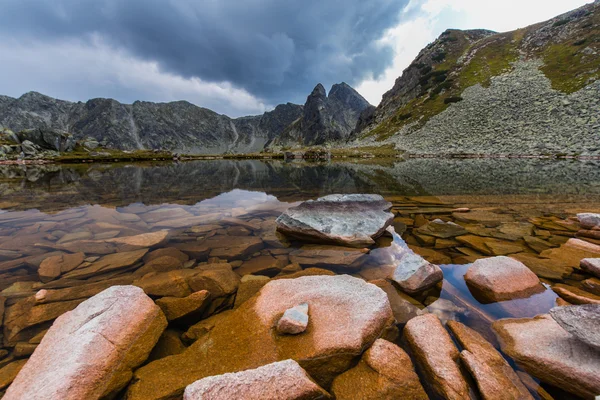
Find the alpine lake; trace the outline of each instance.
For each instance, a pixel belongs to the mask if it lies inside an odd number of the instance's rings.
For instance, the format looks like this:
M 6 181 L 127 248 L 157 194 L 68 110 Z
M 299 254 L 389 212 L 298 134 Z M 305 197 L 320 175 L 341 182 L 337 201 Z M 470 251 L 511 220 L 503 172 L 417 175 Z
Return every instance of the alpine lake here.
M 225 282 L 218 281 L 209 304 L 191 318 L 171 321 L 147 360 L 133 370 L 133 380 L 118 393 L 116 398 L 178 398 L 182 388 L 162 393 L 160 388 L 173 384 L 160 381 L 167 374 L 186 380 L 184 373 L 163 360 L 183 354 L 269 282 L 288 276 L 346 274 L 375 284 L 387 293 L 395 320 L 394 329 L 386 330 L 385 337 L 400 346 L 417 362 L 402 330 L 411 318 L 433 313 L 444 323 L 456 320 L 473 329 L 498 350 L 502 348 L 491 324 L 503 318 L 528 318 L 547 313 L 554 307 L 567 304 L 600 303 L 600 280 L 579 267 L 581 259 L 600 257 L 600 233 L 583 229 L 577 219 L 577 213 L 600 213 L 600 161 L 524 159 L 471 159 L 417 158 L 409 159 L 334 160 L 325 162 L 262 160 L 222 160 L 137 164 L 63 164 L 0 166 L 0 294 L 3 305 L 3 341 L 0 350 L 0 390 L 6 390 L 57 317 L 77 307 L 83 301 L 114 285 L 139 285 L 155 302 L 164 297 L 188 297 L 192 292 L 174 271 L 201 270 L 219 264 L 236 275 Z M 329 194 L 379 194 L 392 204 L 394 230 L 409 249 L 443 270 L 444 281 L 419 293 L 406 294 L 390 281 L 384 258 L 395 239 L 386 232 L 369 249 L 300 243 L 276 232 L 276 218 L 288 208 Z M 539 279 L 544 289 L 529 297 L 497 302 L 482 301 L 465 283 L 464 275 L 474 261 L 495 256 L 509 256 L 525 264 Z M 512 357 L 502 354 L 535 399 L 579 399 L 573 391 L 547 383 L 522 368 Z M 215 375 L 244 368 L 250 350 L 241 348 L 247 327 L 240 316 L 239 333 L 233 330 L 223 355 L 236 361 L 216 370 Z M 438 398 L 427 371 L 416 369 L 429 398 Z M 359 314 L 364 300 L 357 296 L 353 305 Z M 475 379 L 465 372 L 469 385 L 476 389 Z M 321 384 L 328 391 L 331 381 Z

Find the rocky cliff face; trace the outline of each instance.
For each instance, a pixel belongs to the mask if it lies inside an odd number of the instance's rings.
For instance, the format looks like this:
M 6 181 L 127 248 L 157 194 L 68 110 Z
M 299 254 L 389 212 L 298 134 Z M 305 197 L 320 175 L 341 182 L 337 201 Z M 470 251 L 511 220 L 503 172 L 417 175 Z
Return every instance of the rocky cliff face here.
M 345 83 L 333 85 L 328 96 L 323 85 L 318 84 L 313 91 L 307 98 L 301 118 L 296 121 L 279 136 L 275 138 L 273 145 L 278 146 L 293 146 L 320 145 L 333 142 L 345 142 L 353 131 L 361 114 L 371 106 L 358 92 Z
M 376 109 L 366 111 L 361 117 L 352 139 L 358 138 L 356 145 L 393 143 L 399 148 L 413 153 L 548 154 L 599 155 L 598 134 L 600 130 L 600 7 L 600 0 L 581 8 L 544 22 L 511 32 L 497 34 L 489 31 L 470 31 L 448 30 L 421 52 L 406 70 Z
M 0 127 L 5 127 L 17 132 L 29 129 L 47 129 L 69 132 L 78 140 L 90 137 L 109 147 L 128 150 L 141 149 L 164 149 L 187 153 L 222 153 L 231 152 L 242 153 L 260 151 L 268 143 L 302 115 L 303 106 L 289 103 L 277 106 L 274 110 L 259 116 L 245 117 L 234 119 L 184 101 L 164 103 L 136 102 L 130 105 L 120 103 L 111 99 L 94 99 L 85 103 L 79 102 L 75 103 L 59 100 L 34 92 L 30 92 L 16 99 L 5 96 L 0 96 Z

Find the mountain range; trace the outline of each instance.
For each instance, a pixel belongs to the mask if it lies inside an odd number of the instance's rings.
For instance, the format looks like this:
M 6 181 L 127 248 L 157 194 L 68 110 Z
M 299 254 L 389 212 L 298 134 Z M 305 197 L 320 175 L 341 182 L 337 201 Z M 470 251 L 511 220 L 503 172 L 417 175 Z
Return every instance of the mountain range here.
M 112 99 L 93 99 L 86 102 L 71 102 L 55 99 L 36 92 L 29 92 L 18 98 L 0 96 L 0 126 L 16 132 L 28 129 L 46 129 L 72 133 L 76 139 L 94 138 L 104 146 L 124 150 L 147 149 L 162 149 L 191 154 L 247 153 L 260 151 L 275 140 L 280 145 L 296 144 L 305 146 L 322 144 L 332 140 L 344 140 L 348 138 L 355 126 L 361 113 L 370 105 L 362 96 L 346 83 L 333 85 L 328 96 L 320 83 L 308 98 L 305 106 L 289 103 L 280 105 L 260 116 L 250 116 L 233 119 L 185 101 L 158 103 L 137 101 L 132 104 L 124 104 Z
M 265 150 L 323 145 L 364 147 L 394 144 L 397 149 L 419 154 L 549 154 L 600 155 L 600 0 L 547 21 L 511 32 L 497 33 L 486 30 L 448 30 L 424 49 L 396 81 L 377 107 L 372 106 L 350 86 L 344 83 L 333 85 L 328 94 L 322 85 L 318 84 L 303 105 L 287 103 L 261 115 L 233 119 L 187 102 L 155 103 L 137 101 L 132 104 L 123 104 L 111 99 L 93 99 L 84 103 L 58 100 L 32 91 L 18 98 L 0 96 L 0 127 L 12 130 L 43 129 L 69 132 L 77 139 L 93 138 L 105 146 L 127 150 L 142 149 L 163 149 L 185 153 L 247 153 Z

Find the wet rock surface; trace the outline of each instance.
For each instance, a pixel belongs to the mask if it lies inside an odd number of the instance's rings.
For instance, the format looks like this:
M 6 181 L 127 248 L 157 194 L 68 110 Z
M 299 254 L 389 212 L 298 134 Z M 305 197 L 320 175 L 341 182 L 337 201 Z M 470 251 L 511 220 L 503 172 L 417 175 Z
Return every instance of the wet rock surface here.
M 331 195 L 312 201 L 307 201 L 295 207 L 289 209 L 277 219 L 277 229 L 286 235 L 297 239 L 321 243 L 333 243 L 357 247 L 362 247 L 374 244 L 374 239 L 382 235 L 386 227 L 390 225 L 395 216 L 387 211 L 391 208 L 391 203 L 387 202 L 380 195 L 370 195 L 354 194 L 352 195 Z
M 83 301 L 115 285 L 137 285 L 170 315 L 168 326 L 143 364 L 132 371 L 135 376 L 124 390 L 143 399 L 166 395 L 181 396 L 186 385 L 206 376 L 257 368 L 287 358 L 295 359 L 310 376 L 333 395 L 332 382 L 343 376 L 344 387 L 363 390 L 362 394 L 401 393 L 409 388 L 400 386 L 381 368 L 367 363 L 367 354 L 379 336 L 401 345 L 410 353 L 422 385 L 433 399 L 431 382 L 408 343 L 397 339 L 409 335 L 411 321 L 431 313 L 449 328 L 458 320 L 479 333 L 489 343 L 498 344 L 489 326 L 498 318 L 532 316 L 547 312 L 557 304 L 593 302 L 600 294 L 592 272 L 583 266 L 582 260 L 596 244 L 594 238 L 579 235 L 583 228 L 574 216 L 578 210 L 597 210 L 588 200 L 565 206 L 571 199 L 536 196 L 386 196 L 402 236 L 387 232 L 366 248 L 304 243 L 277 234 L 275 218 L 302 196 L 277 188 L 290 203 L 283 203 L 264 193 L 237 191 L 197 203 L 191 187 L 178 192 L 183 204 L 112 206 L 115 197 L 110 197 L 106 206 L 86 206 L 50 213 L 31 210 L 0 212 L 0 303 L 4 305 L 4 339 L 0 346 L 0 368 L 7 367 L 4 385 L 8 385 L 15 375 L 14 370 L 35 351 L 55 319 L 78 306 Z M 364 286 L 366 280 L 381 289 L 391 309 L 389 322 L 374 336 L 348 351 L 328 350 L 325 344 L 337 340 L 337 333 L 347 335 L 363 322 L 347 322 L 374 294 L 352 289 L 343 299 L 344 308 L 333 310 L 326 325 L 336 325 L 335 331 L 317 335 L 314 305 L 292 289 L 284 295 L 270 295 L 269 305 L 274 308 L 267 323 L 259 319 L 256 306 L 260 291 L 272 282 L 293 281 L 310 277 L 316 280 L 335 278 L 350 273 Z M 470 264 L 494 254 L 518 249 L 519 253 L 510 253 L 552 290 L 526 298 L 481 304 L 470 292 L 463 277 Z M 474 390 L 492 397 L 513 394 L 506 379 L 510 371 L 502 369 L 490 354 L 459 344 L 455 365 Z M 391 278 L 405 253 L 419 256 L 419 265 L 439 264 L 444 278 L 427 284 L 427 274 L 412 273 L 423 286 L 414 291 Z M 308 301 L 310 318 L 304 332 L 294 335 L 277 333 L 277 324 L 286 310 Z M 531 391 L 546 390 L 559 399 L 561 391 L 548 383 L 530 383 L 544 373 L 527 371 L 532 375 L 519 371 Z M 442 238 L 429 225 L 441 225 L 459 235 Z M 445 342 L 438 331 L 431 340 L 437 352 Z M 0 199 L 2 207 L 21 207 L 8 204 L 17 197 Z M 330 309 L 336 302 L 329 297 L 321 302 Z M 326 290 L 320 285 L 311 296 Z M 102 177 L 97 168 L 91 176 Z M 567 247 L 567 256 L 557 250 Z M 173 165 L 174 175 L 181 168 Z M 95 184 L 108 185 L 103 179 Z M 458 344 L 458 334 L 451 332 Z M 499 392 L 499 385 L 508 389 Z

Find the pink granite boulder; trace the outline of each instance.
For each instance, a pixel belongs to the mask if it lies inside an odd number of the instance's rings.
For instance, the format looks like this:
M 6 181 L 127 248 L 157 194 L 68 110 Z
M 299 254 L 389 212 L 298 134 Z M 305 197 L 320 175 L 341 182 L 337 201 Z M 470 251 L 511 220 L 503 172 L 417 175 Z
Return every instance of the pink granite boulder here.
M 4 399 L 11 400 L 55 399 L 68 400 L 112 398 L 128 383 L 132 376 L 132 370 L 145 361 L 167 325 L 166 319 L 160 309 L 140 288 L 132 286 L 113 286 L 83 302 L 74 309 L 58 317 L 5 394 Z
M 260 400 L 267 399 L 290 400 L 305 400 L 330 398 L 329 394 L 313 381 L 297 362 L 293 360 L 286 360 L 269 364 L 255 369 L 209 377 L 194 382 L 185 389 L 183 400 Z

